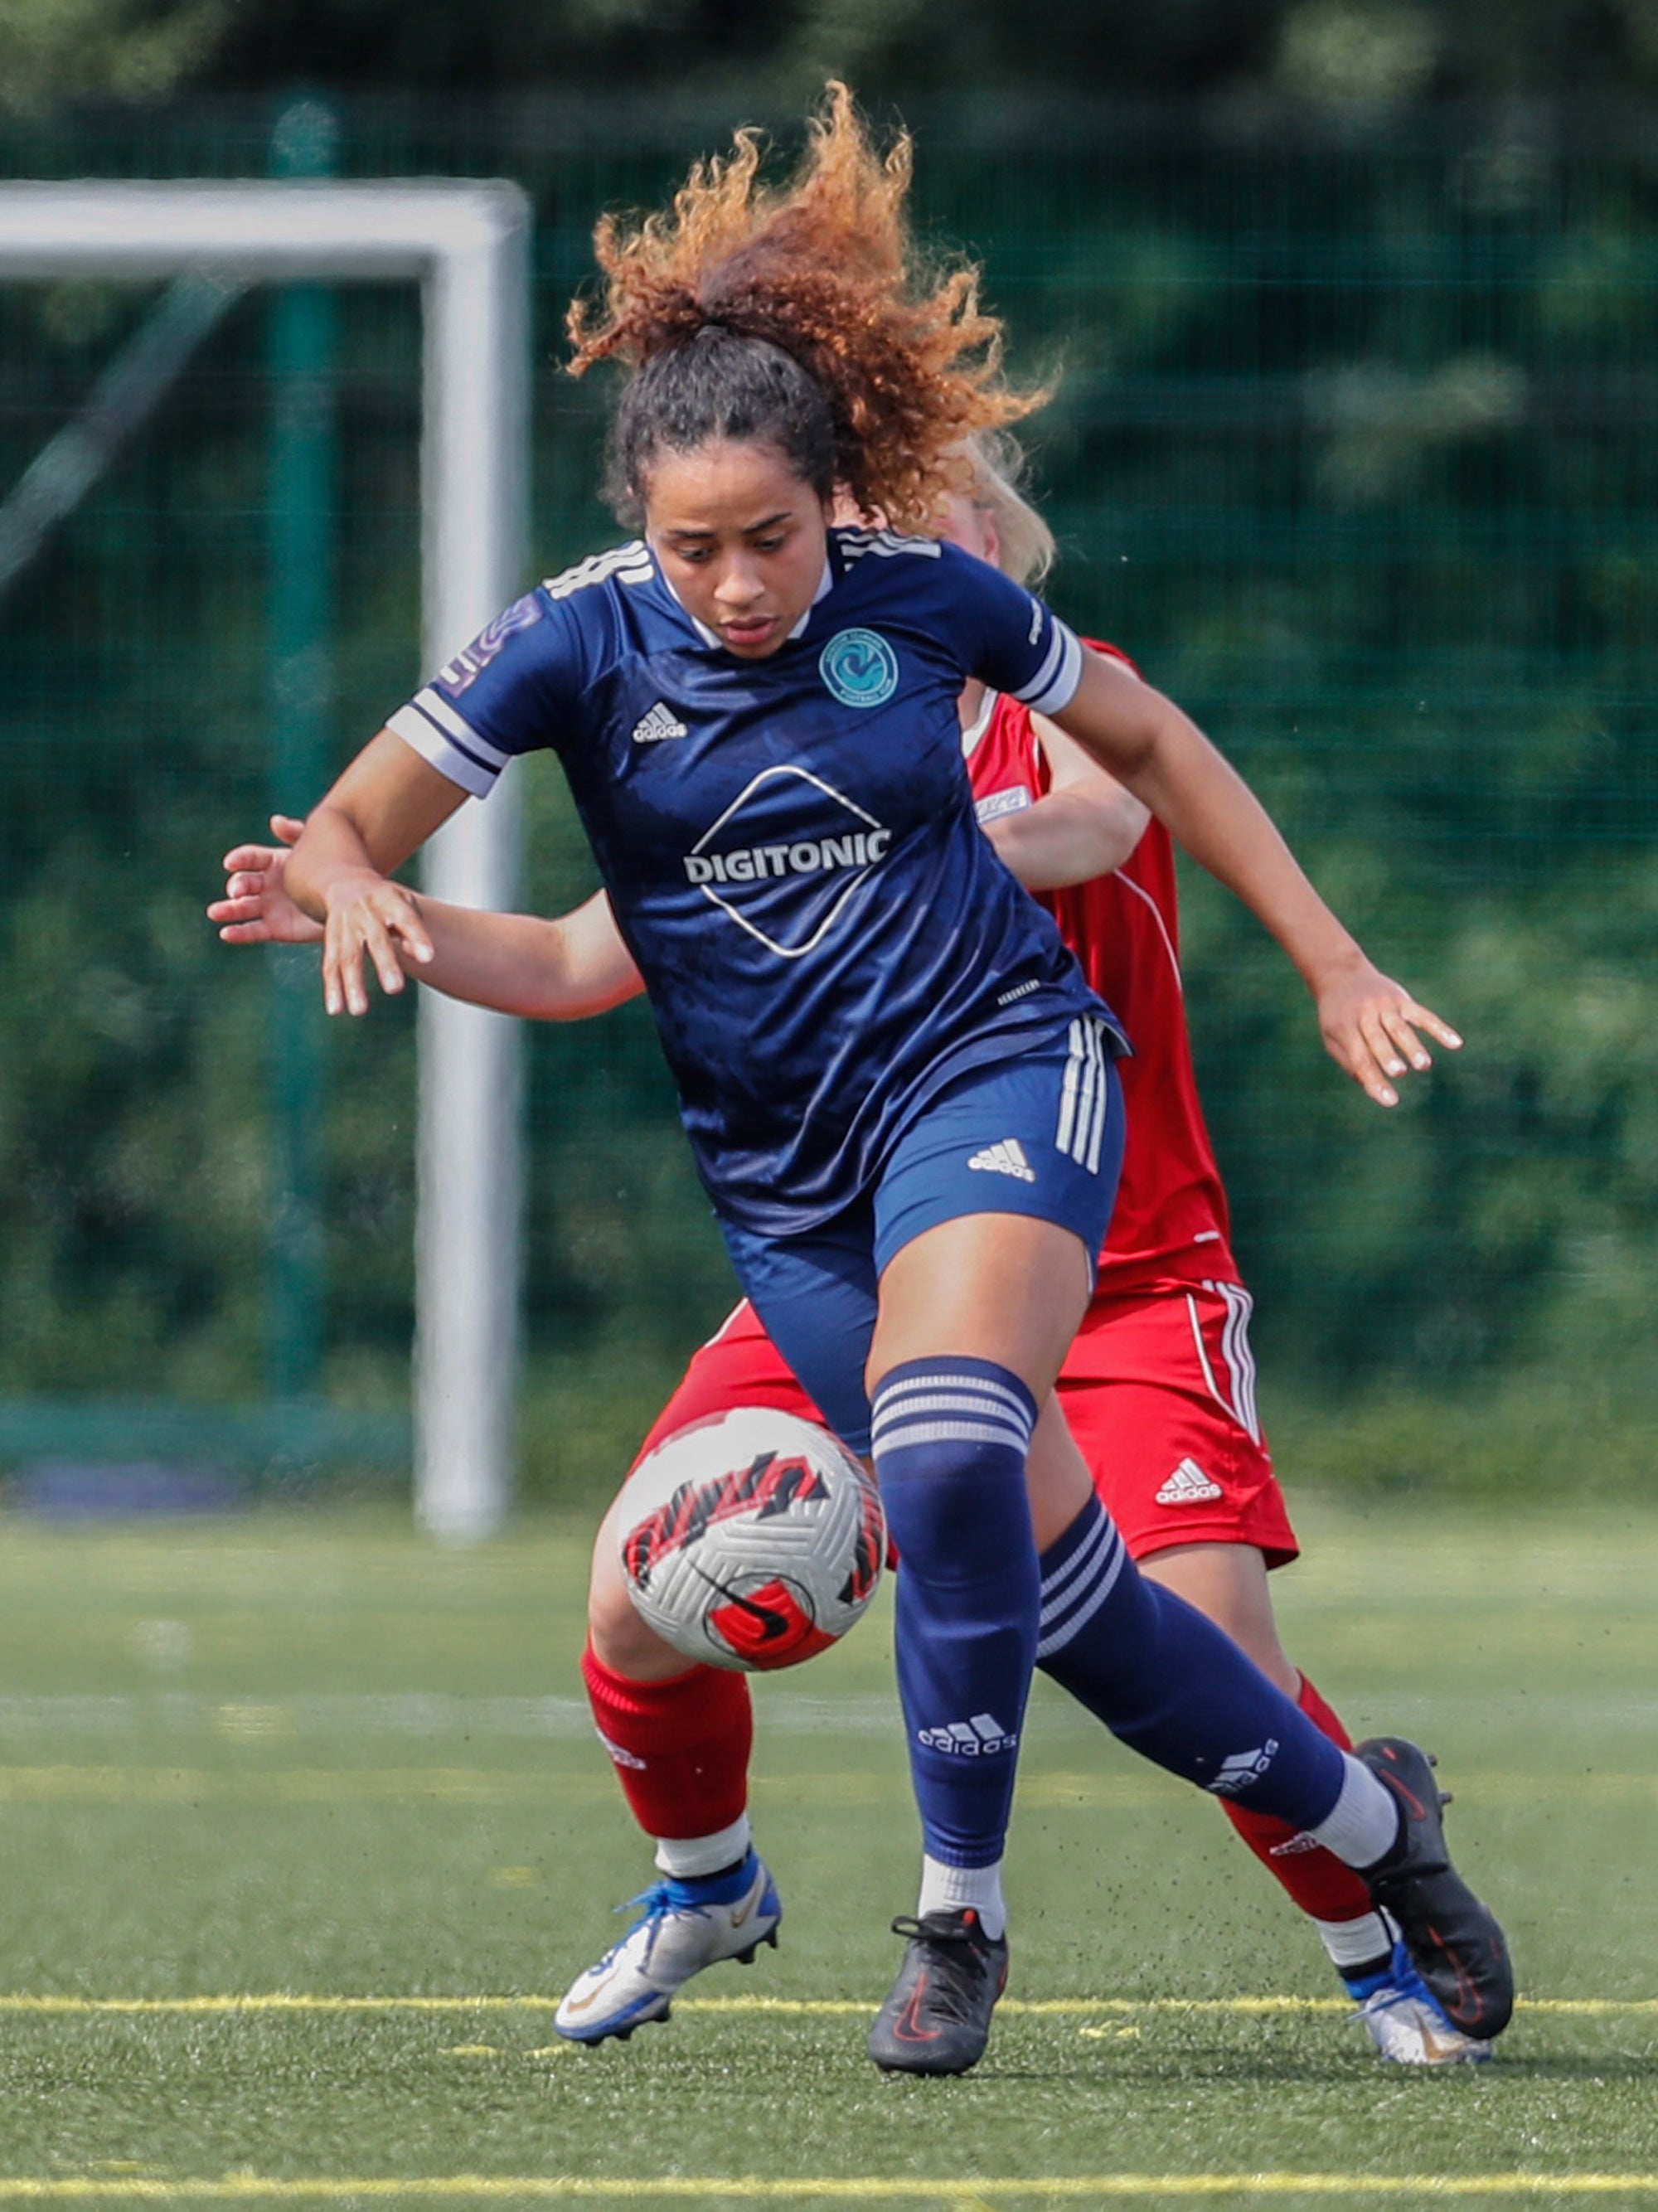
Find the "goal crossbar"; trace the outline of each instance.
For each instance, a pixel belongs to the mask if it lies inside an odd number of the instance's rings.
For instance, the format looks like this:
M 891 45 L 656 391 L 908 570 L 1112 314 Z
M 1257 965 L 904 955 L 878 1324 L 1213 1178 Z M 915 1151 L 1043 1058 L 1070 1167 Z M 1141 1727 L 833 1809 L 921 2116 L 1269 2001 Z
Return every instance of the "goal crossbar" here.
M 529 201 L 511 182 L 434 179 L 393 183 L 276 181 L 0 184 L 0 279 L 161 279 L 193 267 L 267 282 L 415 280 L 423 301 L 422 493 L 422 661 L 428 671 L 446 661 L 521 589 L 529 471 Z M 500 1524 L 510 1496 L 518 1363 L 521 1189 L 518 1024 L 429 992 L 421 994 L 414 1481 L 418 1518 L 433 1533 L 457 1539 L 484 1535 Z M 433 895 L 474 907 L 513 906 L 519 881 L 518 807 L 509 790 L 462 808 L 426 849 L 422 880 Z

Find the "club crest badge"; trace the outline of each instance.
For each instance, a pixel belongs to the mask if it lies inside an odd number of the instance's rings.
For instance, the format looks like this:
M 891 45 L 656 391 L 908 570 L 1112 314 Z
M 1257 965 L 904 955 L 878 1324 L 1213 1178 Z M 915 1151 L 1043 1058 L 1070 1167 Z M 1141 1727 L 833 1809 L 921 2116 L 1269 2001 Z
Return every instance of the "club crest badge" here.
M 819 671 L 827 689 L 841 705 L 855 708 L 873 708 L 888 702 L 897 688 L 899 672 L 896 654 L 884 638 L 875 631 L 860 628 L 839 632 L 825 645 L 819 659 Z

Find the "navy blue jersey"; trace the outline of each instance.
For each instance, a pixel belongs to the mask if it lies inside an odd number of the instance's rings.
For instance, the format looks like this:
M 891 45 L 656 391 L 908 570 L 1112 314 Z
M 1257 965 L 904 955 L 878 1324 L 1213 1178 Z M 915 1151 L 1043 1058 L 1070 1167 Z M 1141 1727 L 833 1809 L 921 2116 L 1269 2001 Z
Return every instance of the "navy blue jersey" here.
M 683 608 L 642 542 L 592 558 L 519 600 L 391 720 L 390 726 L 450 779 L 482 798 L 509 758 L 549 746 L 559 755 L 624 937 L 643 975 L 700 1170 L 720 1211 L 756 1235 L 788 1235 L 829 1219 L 872 1184 L 889 1147 L 920 1105 L 963 1070 L 1013 1054 L 1078 1013 L 1102 1011 L 1048 915 L 1023 891 L 976 826 L 956 708 L 963 682 L 975 675 L 1040 711 L 1062 708 L 1078 682 L 1082 647 L 1043 605 L 983 562 L 946 544 L 866 530 L 833 531 L 818 595 L 787 642 L 763 660 L 739 659 Z

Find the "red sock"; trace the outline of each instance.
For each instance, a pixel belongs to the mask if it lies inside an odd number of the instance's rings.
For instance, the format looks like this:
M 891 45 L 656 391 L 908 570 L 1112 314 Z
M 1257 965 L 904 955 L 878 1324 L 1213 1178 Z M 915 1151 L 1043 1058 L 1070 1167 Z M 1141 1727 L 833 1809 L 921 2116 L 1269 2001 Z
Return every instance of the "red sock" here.
M 1222 1799 L 1223 1808 L 1241 1838 L 1303 1911 L 1321 1922 L 1355 1920 L 1375 1911 L 1368 1887 L 1354 1869 L 1280 1820 L 1254 1812 L 1229 1799 Z M 1297 1704 L 1318 1729 L 1344 1750 L 1351 1750 L 1351 1741 L 1338 1716 L 1303 1674 Z
M 614 1762 L 622 1788 L 640 1825 L 653 1839 L 708 1837 L 738 1822 L 746 1809 L 747 1770 L 752 1740 L 752 1716 L 746 1680 L 742 1674 L 701 1664 L 665 1681 L 634 1681 L 606 1668 L 589 1647 L 583 1654 L 582 1672 L 599 1739 Z

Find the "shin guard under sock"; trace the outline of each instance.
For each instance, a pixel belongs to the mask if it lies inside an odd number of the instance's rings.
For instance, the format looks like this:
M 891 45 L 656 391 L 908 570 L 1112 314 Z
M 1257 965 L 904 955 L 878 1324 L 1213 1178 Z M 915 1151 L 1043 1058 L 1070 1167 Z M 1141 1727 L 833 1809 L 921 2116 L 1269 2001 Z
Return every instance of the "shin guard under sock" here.
M 1129 1746 L 1172 1772 L 1224 1797 L 1247 1792 L 1252 1808 L 1273 1814 L 1297 1833 L 1327 1820 L 1343 1796 L 1351 1760 L 1207 1619 L 1173 1594 L 1140 1577 L 1119 1534 L 1096 1498 L 1090 1500 L 1070 1527 L 1042 1555 L 1041 1666 Z
M 988 1360 L 939 1358 L 905 1363 L 888 1372 L 873 1395 L 873 1450 L 890 1529 L 903 1565 L 896 1583 L 897 1669 L 913 1775 L 927 1856 L 944 1865 L 987 1868 L 1001 1858 L 1037 1633 L 1038 1575 L 1025 1484 L 1025 1462 L 1037 1407 L 1017 1376 Z
M 1370 1946 L 1362 1954 L 1366 1960 L 1389 1949 L 1392 1943 L 1374 1909 L 1367 1884 L 1353 1870 L 1301 1830 L 1251 1807 L 1229 1798 L 1223 1800 L 1223 1810 L 1242 1840 L 1303 1912 L 1321 1923 L 1341 1925 L 1374 1920 L 1376 1927 L 1354 1939 Z M 1351 1739 L 1338 1717 L 1303 1674 L 1297 1704 L 1315 1726 L 1343 1751 L 1351 1751 Z
M 725 1838 L 723 1856 L 706 1869 L 683 1868 L 683 1872 L 712 1872 L 746 1849 L 746 1837 L 735 1850 L 729 1848 L 731 1834 L 745 1817 L 748 1765 L 752 1741 L 752 1717 L 747 1681 L 742 1674 L 702 1665 L 664 1681 L 638 1682 L 614 1673 L 588 1647 L 582 1657 L 582 1672 L 598 1735 L 615 1765 L 624 1795 L 640 1825 L 652 1838 Z

